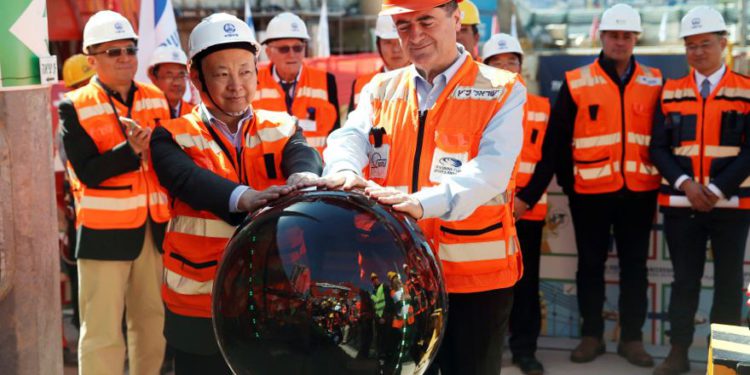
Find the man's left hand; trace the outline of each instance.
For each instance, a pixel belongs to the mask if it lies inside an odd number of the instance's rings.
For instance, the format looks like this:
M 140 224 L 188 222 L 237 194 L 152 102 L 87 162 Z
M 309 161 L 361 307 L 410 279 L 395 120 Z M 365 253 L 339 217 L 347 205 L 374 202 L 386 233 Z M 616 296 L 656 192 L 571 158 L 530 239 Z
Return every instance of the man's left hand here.
M 299 172 L 291 175 L 287 178 L 287 185 L 293 187 L 297 189 L 301 189 L 314 186 L 322 186 L 323 182 L 318 175 L 310 172 Z
M 417 220 L 422 219 L 424 212 L 422 205 L 416 198 L 411 195 L 392 188 L 376 186 L 374 187 L 369 187 L 365 189 L 365 194 L 375 199 L 382 204 L 392 205 L 395 210 L 401 212 L 408 214 Z

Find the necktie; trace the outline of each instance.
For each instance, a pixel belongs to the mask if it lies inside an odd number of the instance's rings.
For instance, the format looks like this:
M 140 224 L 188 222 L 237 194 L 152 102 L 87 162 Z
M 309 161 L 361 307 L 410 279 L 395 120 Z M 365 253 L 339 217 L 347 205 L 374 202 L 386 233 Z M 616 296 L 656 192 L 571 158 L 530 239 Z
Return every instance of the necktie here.
M 705 99 L 710 95 L 711 91 L 710 83 L 708 79 L 704 79 L 704 80 L 701 85 L 700 93 L 703 99 Z
M 293 100 L 294 90 L 296 85 L 296 81 L 288 82 L 281 81 L 280 84 L 282 88 L 285 93 L 285 103 L 287 108 L 287 112 L 291 114 L 291 108 Z

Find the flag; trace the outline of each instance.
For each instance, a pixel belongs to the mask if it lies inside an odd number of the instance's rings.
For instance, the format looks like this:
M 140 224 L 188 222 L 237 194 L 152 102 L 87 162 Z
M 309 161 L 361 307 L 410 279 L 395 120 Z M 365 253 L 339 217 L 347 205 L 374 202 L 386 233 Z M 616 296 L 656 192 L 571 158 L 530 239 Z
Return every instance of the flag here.
M 251 5 L 251 1 L 253 0 L 245 0 L 245 7 L 244 9 L 245 21 L 249 26 L 251 30 L 252 35 L 251 33 L 253 39 L 257 41 L 257 40 L 252 14 Z
M 516 21 L 516 16 L 517 15 L 513 14 L 511 16 L 510 35 L 515 38 L 518 38 L 517 28 Z
M 500 33 L 500 30 L 498 18 L 497 14 L 494 14 L 492 18 L 492 22 L 491 31 L 492 35 L 499 33 Z
M 317 43 L 317 57 L 329 57 L 330 55 L 329 30 L 328 29 L 328 15 L 327 4 L 326 0 L 322 0 L 321 10 L 316 41 Z
M 667 29 L 668 13 L 665 11 L 661 19 L 658 36 L 660 42 L 665 42 L 667 39 Z
M 136 75 L 136 81 L 149 82 L 147 73 L 148 63 L 154 50 L 159 46 L 166 45 L 174 46 L 181 48 L 180 38 L 177 29 L 174 11 L 170 0 L 141 0 L 138 36 L 138 71 Z
M 597 35 L 599 27 L 599 19 L 598 15 L 595 15 L 592 21 L 591 27 L 589 32 L 592 45 L 594 44 L 597 39 Z

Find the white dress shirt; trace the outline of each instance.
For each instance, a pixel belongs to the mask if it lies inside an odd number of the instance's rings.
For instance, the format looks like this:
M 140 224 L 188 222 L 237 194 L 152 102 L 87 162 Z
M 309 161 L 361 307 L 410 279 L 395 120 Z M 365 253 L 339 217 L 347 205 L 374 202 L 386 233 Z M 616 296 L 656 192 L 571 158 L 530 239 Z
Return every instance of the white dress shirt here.
M 449 221 L 461 220 L 472 214 L 479 206 L 488 202 L 505 191 L 523 143 L 523 108 L 526 101 L 526 88 L 517 80 L 503 107 L 491 118 L 482 135 L 477 156 L 464 164 L 458 174 L 444 176 L 439 185 L 423 188 L 412 195 L 422 204 L 424 212 L 423 218 L 437 217 Z M 371 102 L 373 95 L 373 87 L 368 83 L 362 90 L 358 106 L 350 115 L 345 125 L 331 134 L 327 141 L 327 147 L 324 153 L 325 166 L 324 175 L 328 175 L 345 170 L 350 170 L 359 173 L 369 162 L 368 156 L 372 149 L 369 139 L 373 116 Z M 458 57 L 450 67 L 434 78 L 432 84 L 419 74 L 414 65 L 407 67 L 415 72 L 415 80 L 419 110 L 430 110 L 442 92 L 469 55 L 461 45 L 457 45 Z M 398 167 L 389 164 L 389 168 Z
M 695 70 L 694 75 L 695 81 L 699 91 L 702 84 L 704 80 L 708 79 L 710 86 L 710 91 L 712 94 L 715 89 L 727 70 L 726 65 L 722 64 L 722 66 L 715 72 L 711 74 L 707 77 Z M 724 195 L 719 188 L 712 183 L 707 186 L 715 195 L 722 199 L 726 199 Z M 682 183 L 691 178 L 686 174 L 682 174 L 676 181 L 674 187 L 679 190 Z

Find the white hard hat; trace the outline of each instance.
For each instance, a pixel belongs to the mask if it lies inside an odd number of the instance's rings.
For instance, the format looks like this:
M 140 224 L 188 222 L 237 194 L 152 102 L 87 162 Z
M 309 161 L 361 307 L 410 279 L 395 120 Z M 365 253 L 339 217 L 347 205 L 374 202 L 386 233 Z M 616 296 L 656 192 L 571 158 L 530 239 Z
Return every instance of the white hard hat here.
M 137 37 L 131 24 L 125 17 L 118 13 L 107 10 L 98 12 L 90 17 L 84 28 L 83 35 L 83 51 L 88 54 L 88 47 L 107 42 L 119 40 L 126 40 L 130 39 L 137 40 Z
M 253 53 L 257 54 L 260 49 L 260 47 L 253 37 L 253 33 L 247 24 L 235 16 L 225 13 L 215 13 L 203 19 L 192 31 L 189 38 L 189 58 L 192 60 L 197 55 L 211 47 L 225 44 L 246 43 L 251 47 Z
M 295 39 L 310 40 L 305 23 L 301 18 L 294 14 L 289 12 L 284 12 L 272 18 L 268 24 L 264 41 L 262 43 L 264 44 L 276 39 Z
M 393 21 L 391 16 L 378 16 L 376 23 L 375 34 L 378 38 L 385 39 L 399 39 L 397 29 Z
M 499 54 L 510 53 L 516 53 L 523 56 L 524 54 L 518 39 L 508 34 L 503 33 L 499 33 L 491 36 L 491 37 L 484 45 L 482 51 L 482 61 L 485 61 L 491 57 Z
M 679 37 L 682 38 L 689 36 L 700 34 L 718 32 L 725 32 L 727 29 L 725 22 L 721 14 L 716 10 L 708 6 L 697 6 L 689 11 L 681 20 L 680 32 Z
M 641 18 L 637 10 L 626 4 L 616 4 L 605 11 L 602 15 L 601 22 L 599 26 L 599 31 L 628 31 L 642 33 Z
M 159 64 L 170 63 L 178 64 L 187 66 L 187 57 L 181 48 L 173 46 L 159 46 L 155 50 L 151 56 L 148 67 L 149 71 L 155 66 Z

